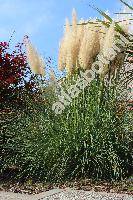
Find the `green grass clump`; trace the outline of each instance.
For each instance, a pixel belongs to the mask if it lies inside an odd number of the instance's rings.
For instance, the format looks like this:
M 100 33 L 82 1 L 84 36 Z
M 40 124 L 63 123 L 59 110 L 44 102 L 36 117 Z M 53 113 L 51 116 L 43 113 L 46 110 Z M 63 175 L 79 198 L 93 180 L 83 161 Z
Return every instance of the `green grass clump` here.
M 131 145 L 131 119 L 132 111 L 123 110 L 122 115 L 118 115 L 117 108 L 117 94 L 115 86 L 112 85 L 108 87 L 103 82 L 96 78 L 85 90 L 81 92 L 77 98 L 73 99 L 73 101 L 60 115 L 56 115 L 52 110 L 52 104 L 49 103 L 38 106 L 29 99 L 27 104 L 31 104 L 32 111 L 29 111 L 21 113 L 20 117 L 7 123 L 5 127 L 3 124 L 2 134 L 1 137 L 3 142 L 1 147 L 2 151 L 1 158 L 2 163 L 1 168 L 2 173 L 6 169 L 14 165 L 18 170 L 16 174 L 16 178 L 31 178 L 37 180 L 56 182 L 75 178 L 86 177 L 95 179 L 118 180 L 127 177 L 131 174 L 131 164 L 132 160 Z

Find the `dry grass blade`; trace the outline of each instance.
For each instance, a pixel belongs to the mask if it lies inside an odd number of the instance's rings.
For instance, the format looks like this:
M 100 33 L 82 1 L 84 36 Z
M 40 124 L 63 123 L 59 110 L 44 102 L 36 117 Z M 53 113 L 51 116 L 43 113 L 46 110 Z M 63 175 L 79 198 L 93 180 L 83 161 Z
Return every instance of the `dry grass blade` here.
M 100 14 L 111 23 L 113 22 L 113 19 L 110 17 L 104 12 L 102 10 L 98 8 L 93 5 L 94 6 L 90 5 L 89 4 L 90 7 L 98 11 L 99 13 Z M 123 28 L 122 30 L 121 26 L 118 26 L 120 25 L 116 22 L 115 21 L 116 31 L 117 31 L 121 33 L 123 33 Z M 108 26 L 108 24 L 104 22 L 101 22 L 105 25 Z

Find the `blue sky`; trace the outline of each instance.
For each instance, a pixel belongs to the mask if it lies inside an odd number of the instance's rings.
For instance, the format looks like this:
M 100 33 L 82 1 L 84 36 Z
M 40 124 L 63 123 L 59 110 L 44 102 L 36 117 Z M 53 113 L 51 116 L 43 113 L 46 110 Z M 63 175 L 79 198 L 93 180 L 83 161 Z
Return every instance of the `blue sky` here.
M 15 29 L 15 33 L 12 39 L 12 43 L 21 42 L 24 35 L 29 35 L 31 41 L 37 48 L 40 53 L 44 56 L 48 56 L 52 57 L 55 61 L 57 60 L 58 48 L 59 41 L 63 33 L 63 27 L 66 17 L 71 18 L 71 13 L 73 8 L 77 9 L 76 10 L 78 15 L 78 19 L 82 18 L 87 19 L 90 17 L 97 17 L 98 13 L 89 7 L 89 3 L 95 4 L 98 7 L 105 11 L 109 10 L 110 14 L 120 10 L 121 2 L 118 0 L 63 0 L 0 0 L 0 41 L 8 41 L 10 37 Z

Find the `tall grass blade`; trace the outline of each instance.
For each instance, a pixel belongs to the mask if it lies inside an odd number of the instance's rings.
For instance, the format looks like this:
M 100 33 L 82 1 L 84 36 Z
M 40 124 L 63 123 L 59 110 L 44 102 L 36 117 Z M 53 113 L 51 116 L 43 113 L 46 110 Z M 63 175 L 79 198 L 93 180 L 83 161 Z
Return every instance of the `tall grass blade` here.
M 123 0 L 120 0 L 122 3 L 130 9 L 133 10 L 133 7 L 131 6 Z

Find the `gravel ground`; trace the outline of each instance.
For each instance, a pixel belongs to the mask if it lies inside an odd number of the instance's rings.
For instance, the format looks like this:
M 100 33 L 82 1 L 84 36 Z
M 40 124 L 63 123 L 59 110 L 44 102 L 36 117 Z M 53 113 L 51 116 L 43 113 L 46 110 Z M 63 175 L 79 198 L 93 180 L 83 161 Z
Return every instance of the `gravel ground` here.
M 9 192 L 0 191 L 0 200 L 33 200 L 34 198 L 33 197 L 35 196 L 31 195 L 21 194 L 17 193 Z
M 78 191 L 74 190 L 65 190 L 67 191 L 63 190 L 65 191 L 49 196 L 49 197 L 42 198 L 39 200 L 133 200 L 133 196 L 132 196 L 125 194 L 119 194 L 111 193 L 99 192 L 89 191 L 91 192 L 76 190 Z
M 33 195 L 23 194 L 16 193 L 10 192 L 3 192 L 5 191 L 0 192 L 0 200 L 133 200 L 133 196 L 126 194 L 121 194 L 111 193 L 101 192 L 87 191 L 77 190 L 67 189 L 63 189 L 65 190 L 60 190 L 52 195 L 52 191 L 51 194 L 47 196 L 45 193 Z

